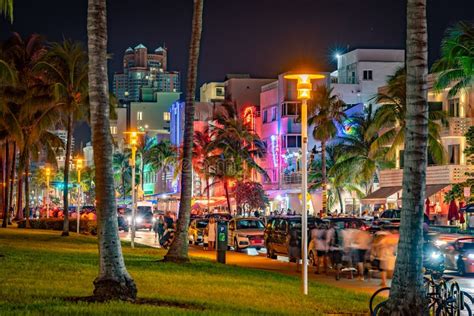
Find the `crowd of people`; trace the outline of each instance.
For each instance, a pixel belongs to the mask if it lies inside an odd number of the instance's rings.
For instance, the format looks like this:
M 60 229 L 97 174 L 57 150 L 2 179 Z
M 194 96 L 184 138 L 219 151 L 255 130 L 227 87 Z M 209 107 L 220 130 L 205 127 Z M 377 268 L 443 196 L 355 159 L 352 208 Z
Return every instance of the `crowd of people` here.
M 364 280 L 367 273 L 377 269 L 380 273 L 382 286 L 386 286 L 387 272 L 394 269 L 396 255 L 398 236 L 395 232 L 385 231 L 380 231 L 372 235 L 368 231 L 358 228 L 349 221 L 344 228 L 337 227 L 333 222 L 317 224 L 310 232 L 311 243 L 310 244 L 310 249 L 313 254 L 314 266 L 314 270 L 315 274 L 326 273 L 331 269 L 335 271 L 336 280 L 339 280 L 343 272 L 347 272 L 348 278 L 353 278 L 353 274 L 356 273 L 359 280 Z M 299 270 L 299 261 L 301 258 L 301 245 L 298 231 L 294 230 L 290 232 L 290 260 L 296 260 L 297 264 L 297 270 Z

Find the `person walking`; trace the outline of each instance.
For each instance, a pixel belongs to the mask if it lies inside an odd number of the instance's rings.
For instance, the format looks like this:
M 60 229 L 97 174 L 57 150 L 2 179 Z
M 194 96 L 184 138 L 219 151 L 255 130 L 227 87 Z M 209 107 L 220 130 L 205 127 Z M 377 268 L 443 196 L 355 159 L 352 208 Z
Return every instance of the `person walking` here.
M 342 259 L 343 253 L 342 240 L 340 237 L 340 233 L 335 226 L 333 222 L 331 222 L 328 231 L 327 229 L 328 250 L 329 258 L 332 266 L 336 272 L 336 280 L 339 280 L 342 267 Z
M 299 232 L 295 229 L 290 229 L 289 251 L 289 262 L 293 261 L 294 259 L 296 263 L 296 271 L 299 272 L 300 261 L 301 257 L 301 241 L 299 237 Z
M 207 227 L 208 245 L 208 248 L 212 250 L 216 249 L 215 248 L 216 234 L 216 225 L 215 218 L 213 217 L 211 217 L 209 221 L 209 223 Z
M 316 250 L 316 268 L 315 273 L 318 274 L 320 273 L 320 269 L 321 263 L 323 264 L 324 272 L 327 275 L 327 255 L 328 247 L 327 232 L 327 228 L 325 224 L 318 224 L 315 229 L 312 230 L 312 239 L 314 242 Z
M 364 268 L 365 260 L 367 252 L 371 247 L 371 238 L 370 234 L 366 231 L 362 230 L 357 230 L 353 236 L 353 247 L 354 261 L 355 261 L 358 273 L 358 280 L 364 280 Z

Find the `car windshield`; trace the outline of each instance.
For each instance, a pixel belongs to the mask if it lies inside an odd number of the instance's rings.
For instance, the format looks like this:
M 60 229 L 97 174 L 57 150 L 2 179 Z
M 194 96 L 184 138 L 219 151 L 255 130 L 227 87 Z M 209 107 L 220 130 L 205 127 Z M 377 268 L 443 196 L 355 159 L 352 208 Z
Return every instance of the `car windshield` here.
M 467 250 L 467 249 L 471 250 L 474 249 L 474 240 L 470 239 L 468 240 L 462 240 L 458 242 L 458 247 L 461 249 Z
M 264 227 L 264 225 L 262 221 L 258 220 L 241 220 L 237 221 L 237 229 L 263 229 Z
M 197 221 L 196 223 L 196 227 L 200 229 L 203 229 L 207 227 L 208 223 L 208 221 L 200 220 L 202 221 Z

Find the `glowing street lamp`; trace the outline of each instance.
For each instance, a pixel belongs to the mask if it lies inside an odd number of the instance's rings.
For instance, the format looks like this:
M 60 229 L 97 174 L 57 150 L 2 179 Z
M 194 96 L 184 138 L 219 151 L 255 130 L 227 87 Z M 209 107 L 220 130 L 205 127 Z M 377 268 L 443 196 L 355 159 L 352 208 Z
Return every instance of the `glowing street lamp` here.
M 302 151 L 302 227 L 302 266 L 303 292 L 306 296 L 308 293 L 308 257 L 307 214 L 307 149 L 308 145 L 307 132 L 307 100 L 311 98 L 312 85 L 311 80 L 325 78 L 325 76 L 320 74 L 289 74 L 284 76 L 285 79 L 293 80 L 297 80 L 297 85 L 298 99 L 302 100 L 301 123 Z
M 80 215 L 81 207 L 82 196 L 81 179 L 81 170 L 83 167 L 83 161 L 81 158 L 77 158 L 76 161 L 77 178 L 78 186 L 78 193 L 77 212 L 77 231 L 78 235 L 80 231 L 79 229 L 80 225 L 80 219 L 81 213 Z
M 132 151 L 132 155 L 130 161 L 130 165 L 132 169 L 132 212 L 131 235 L 131 247 L 134 248 L 134 244 L 136 225 L 136 207 L 135 184 L 135 174 L 136 158 L 136 154 L 138 143 L 138 135 L 144 133 L 135 131 L 126 132 L 124 133 L 129 135 L 129 142 Z

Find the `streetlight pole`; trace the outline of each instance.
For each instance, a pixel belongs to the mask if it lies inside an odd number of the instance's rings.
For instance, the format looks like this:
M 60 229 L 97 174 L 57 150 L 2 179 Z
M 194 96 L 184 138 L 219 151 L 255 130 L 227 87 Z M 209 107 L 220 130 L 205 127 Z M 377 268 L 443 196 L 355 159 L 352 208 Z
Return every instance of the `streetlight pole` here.
M 81 207 L 81 198 L 82 196 L 81 179 L 82 159 L 80 158 L 79 157 L 76 161 L 77 176 L 78 188 L 78 193 L 77 212 L 77 232 L 79 235 L 80 229 L 80 219 L 81 213 L 80 215 Z
M 302 100 L 301 117 L 302 156 L 302 215 L 302 230 L 301 234 L 302 248 L 302 287 L 304 296 L 308 294 L 308 227 L 307 223 L 308 221 L 307 198 L 307 153 L 308 142 L 307 131 L 308 128 L 307 123 L 307 100 L 311 98 L 311 92 L 312 88 L 311 79 L 322 79 L 326 76 L 318 74 L 290 74 L 285 75 L 285 79 L 297 79 L 297 85 L 298 99 Z

